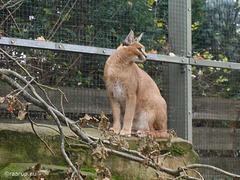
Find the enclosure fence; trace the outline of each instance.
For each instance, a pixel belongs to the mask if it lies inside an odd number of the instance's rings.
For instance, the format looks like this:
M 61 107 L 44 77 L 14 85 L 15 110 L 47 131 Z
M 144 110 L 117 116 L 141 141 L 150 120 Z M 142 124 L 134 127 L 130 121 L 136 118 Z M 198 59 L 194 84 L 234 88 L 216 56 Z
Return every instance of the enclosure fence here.
M 110 0 L 98 1 L 79 0 L 55 1 L 19 0 L 14 3 L 9 1 L 2 1 L 0 16 L 0 24 L 1 35 L 0 44 L 3 49 L 14 57 L 31 72 L 41 83 L 61 88 L 68 98 L 69 102 L 64 102 L 64 108 L 67 115 L 77 119 L 85 114 L 99 115 L 102 111 L 111 116 L 110 105 L 103 81 L 103 70 L 105 61 L 124 39 L 132 28 L 137 36 L 144 31 L 142 42 L 148 51 L 148 61 L 144 64 L 139 64 L 156 82 L 168 104 L 168 129 L 174 129 L 178 136 L 193 142 L 194 148 L 199 154 L 201 163 L 211 164 L 234 173 L 240 174 L 240 122 L 240 92 L 239 88 L 240 82 L 239 44 L 240 34 L 239 10 L 240 5 L 238 1 L 211 0 L 207 1 L 176 0 L 152 1 L 137 0 L 127 1 L 114 1 Z M 7 112 L 5 105 L 0 103 L 0 121 L 7 122 L 15 114 Z M 20 72 L 4 55 L 0 54 L 0 67 L 7 68 Z M 60 109 L 60 95 L 56 92 L 49 91 L 49 96 L 55 105 Z M 40 109 L 31 108 L 31 115 L 37 118 L 47 119 Z M 0 83 L 0 98 L 12 90 L 4 83 Z M 210 171 L 203 171 L 202 175 L 206 178 L 223 177 Z

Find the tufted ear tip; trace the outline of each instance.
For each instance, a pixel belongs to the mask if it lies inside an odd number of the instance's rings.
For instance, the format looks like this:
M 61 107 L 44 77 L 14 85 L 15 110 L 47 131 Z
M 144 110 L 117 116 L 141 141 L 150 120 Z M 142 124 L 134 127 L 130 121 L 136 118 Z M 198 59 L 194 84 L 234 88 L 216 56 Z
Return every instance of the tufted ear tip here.
M 140 42 L 141 39 L 143 35 L 143 34 L 142 32 L 138 38 L 135 38 L 135 41 Z
M 132 44 L 135 40 L 134 39 L 134 33 L 131 29 L 130 32 L 126 38 L 125 39 L 123 43 L 124 46 L 128 46 Z

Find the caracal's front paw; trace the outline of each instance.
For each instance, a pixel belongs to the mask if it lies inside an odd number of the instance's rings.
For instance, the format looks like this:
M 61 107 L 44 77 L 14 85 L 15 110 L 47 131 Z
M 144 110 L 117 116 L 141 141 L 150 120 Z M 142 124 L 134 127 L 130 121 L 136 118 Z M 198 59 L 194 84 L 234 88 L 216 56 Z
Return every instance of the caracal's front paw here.
M 119 134 L 120 130 L 120 129 L 112 127 L 112 128 L 109 129 L 109 131 L 111 131 L 116 134 Z
M 120 132 L 120 135 L 126 137 L 131 137 L 131 131 L 126 130 L 122 129 Z

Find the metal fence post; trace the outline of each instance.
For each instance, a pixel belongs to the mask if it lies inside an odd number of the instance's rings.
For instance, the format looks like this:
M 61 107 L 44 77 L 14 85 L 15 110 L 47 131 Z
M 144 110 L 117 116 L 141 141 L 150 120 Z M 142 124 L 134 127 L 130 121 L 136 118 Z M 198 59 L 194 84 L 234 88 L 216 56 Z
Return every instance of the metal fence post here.
M 169 128 L 173 129 L 177 132 L 178 136 L 188 140 L 192 142 L 192 95 L 191 72 L 191 65 L 169 64 L 169 76 L 168 74 L 169 82 L 169 96 L 168 101 L 169 115 Z M 190 61 L 189 57 L 191 57 L 191 0 L 168 0 L 168 12 L 169 36 L 170 52 L 174 53 L 177 56 L 181 56 L 183 62 L 188 62 Z

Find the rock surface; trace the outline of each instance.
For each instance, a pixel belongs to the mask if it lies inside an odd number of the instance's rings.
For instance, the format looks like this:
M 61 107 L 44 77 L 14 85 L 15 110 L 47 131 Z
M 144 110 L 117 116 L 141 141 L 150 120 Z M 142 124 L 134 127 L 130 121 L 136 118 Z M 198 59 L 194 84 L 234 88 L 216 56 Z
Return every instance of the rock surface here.
M 58 128 L 53 125 L 47 125 L 52 129 L 44 127 L 35 127 L 35 129 L 41 138 L 43 138 L 54 152 L 54 156 L 49 150 L 38 138 L 33 131 L 30 124 L 26 123 L 22 124 L 14 124 L 0 123 L 0 179 L 4 177 L 4 174 L 9 166 L 18 163 L 24 164 L 29 163 L 34 164 L 39 163 L 47 165 L 53 165 L 56 167 L 60 165 L 65 167 L 66 170 L 68 166 L 61 154 L 59 133 L 53 130 Z M 108 155 L 104 161 L 105 166 L 110 169 L 111 173 L 116 177 L 124 179 L 150 179 L 156 177 L 156 172 L 154 169 L 145 167 L 141 164 L 112 155 Z M 164 152 L 170 152 L 174 157 L 168 156 L 162 160 L 162 165 L 169 168 L 175 169 L 185 165 L 199 162 L 199 157 L 192 149 L 192 144 L 189 142 L 180 138 L 174 138 L 170 147 L 167 147 L 166 140 L 161 139 L 157 141 L 161 146 Z M 76 144 L 67 149 L 68 153 L 69 153 L 73 163 L 80 161 L 83 168 L 96 168 L 99 162 L 96 162 L 92 157 L 92 150 L 88 146 Z M 139 138 L 135 137 L 131 137 L 126 139 L 132 149 L 138 150 L 138 145 L 137 143 Z M 87 128 L 83 130 L 90 135 L 97 137 L 100 137 L 101 132 L 91 128 Z M 64 127 L 64 131 L 67 136 L 73 136 L 72 132 L 66 127 Z M 166 176 L 163 172 L 161 176 Z M 60 178 L 63 179 L 67 176 Z

